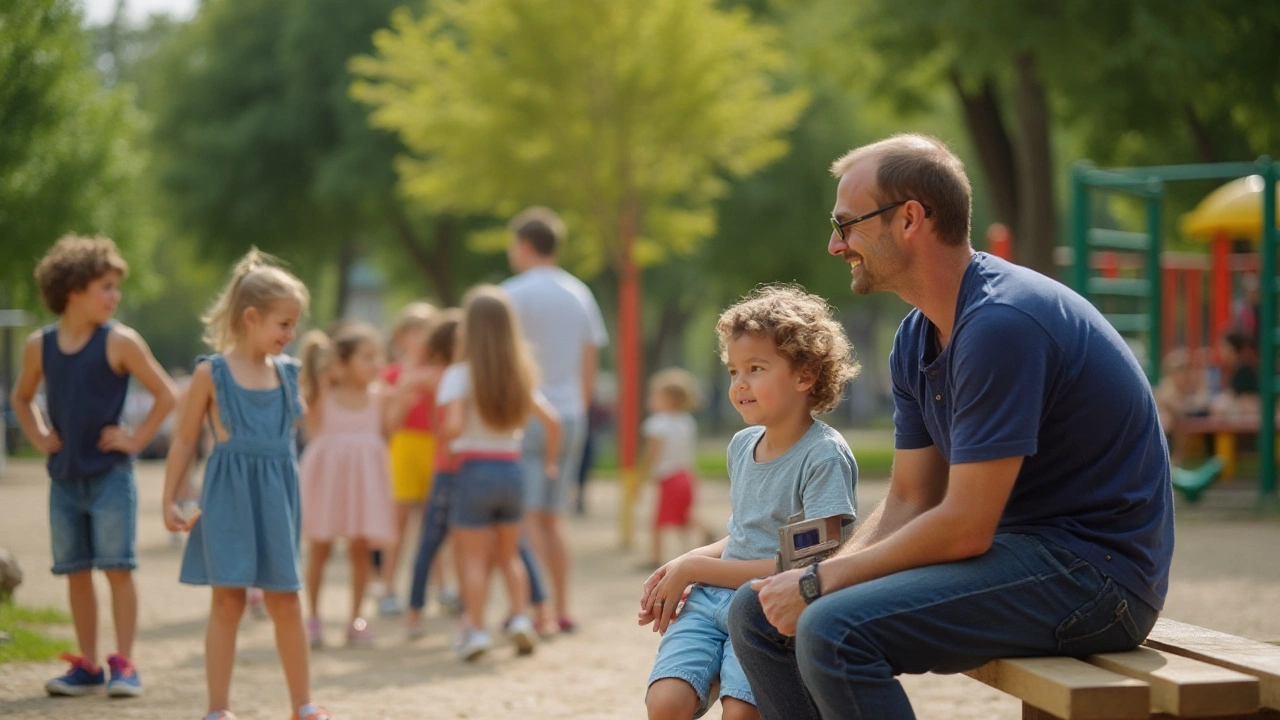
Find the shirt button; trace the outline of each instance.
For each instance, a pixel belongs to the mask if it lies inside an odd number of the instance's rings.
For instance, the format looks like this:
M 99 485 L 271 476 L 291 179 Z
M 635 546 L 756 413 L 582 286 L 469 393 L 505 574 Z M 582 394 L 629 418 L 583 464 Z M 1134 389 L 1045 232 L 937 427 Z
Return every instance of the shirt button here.
M 937 401 L 941 401 L 942 397 L 940 394 L 936 394 L 934 398 L 936 402 Z

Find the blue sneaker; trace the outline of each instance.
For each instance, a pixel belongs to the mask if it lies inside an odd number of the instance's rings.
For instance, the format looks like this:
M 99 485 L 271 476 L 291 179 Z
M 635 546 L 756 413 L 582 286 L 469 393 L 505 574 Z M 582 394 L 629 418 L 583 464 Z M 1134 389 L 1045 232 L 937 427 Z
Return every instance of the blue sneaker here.
M 110 680 L 107 684 L 107 692 L 110 697 L 140 697 L 143 693 L 139 676 L 133 664 L 124 656 L 117 654 L 113 654 L 107 657 L 107 662 L 110 669 Z
M 45 688 L 50 696 L 82 696 L 95 692 L 104 686 L 104 673 L 102 668 L 93 666 L 83 657 L 64 653 L 59 657 L 73 665 L 65 675 L 49 680 L 46 684 Z

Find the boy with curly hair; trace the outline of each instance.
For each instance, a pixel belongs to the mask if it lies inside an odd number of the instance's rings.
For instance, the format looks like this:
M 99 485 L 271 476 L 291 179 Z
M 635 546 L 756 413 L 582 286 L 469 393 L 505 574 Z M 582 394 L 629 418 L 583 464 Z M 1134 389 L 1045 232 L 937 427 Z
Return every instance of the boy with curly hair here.
M 105 687 L 112 697 L 137 697 L 143 689 L 131 659 L 137 620 L 137 593 L 134 585 L 137 491 L 130 458 L 148 445 L 175 404 L 173 384 L 136 331 L 112 321 L 128 266 L 110 239 L 67 236 L 59 240 L 38 263 L 35 274 L 44 302 L 59 320 L 29 336 L 24 346 L 22 371 L 11 395 L 16 415 L 31 444 L 48 458 L 53 574 L 68 576 L 70 604 L 80 655 L 63 655 L 72 664 L 69 672 L 45 684 L 50 695 L 85 695 Z M 118 652 L 107 657 L 110 681 L 97 664 L 97 604 L 91 572 L 95 568 L 105 572 L 111 591 Z M 156 398 L 148 416 L 132 432 L 119 423 L 131 375 Z M 47 427 L 33 398 L 43 380 L 51 428 Z
M 749 427 L 737 433 L 728 446 L 732 510 L 726 538 L 684 554 L 658 569 L 645 583 L 638 621 L 663 634 L 646 699 L 649 718 L 693 718 L 705 713 L 713 699 L 710 688 L 718 677 L 724 719 L 759 718 L 751 688 L 732 649 L 726 624 L 728 607 L 738 587 L 752 579 L 775 573 L 779 528 L 800 512 L 808 519 L 855 512 L 857 465 L 843 436 L 813 416 L 834 409 L 845 384 L 858 373 L 849 342 L 824 299 L 792 286 L 762 286 L 720 316 L 717 326 L 721 358 L 730 373 L 730 399 Z M 677 607 L 687 586 L 693 585 L 675 623 Z

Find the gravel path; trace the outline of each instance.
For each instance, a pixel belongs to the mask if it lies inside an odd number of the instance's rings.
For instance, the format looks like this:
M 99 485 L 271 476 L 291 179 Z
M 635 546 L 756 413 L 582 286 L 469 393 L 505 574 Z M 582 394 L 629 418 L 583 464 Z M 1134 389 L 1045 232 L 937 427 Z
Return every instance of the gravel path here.
M 643 695 L 658 636 L 635 626 L 635 608 L 644 572 L 639 569 L 641 554 L 619 552 L 615 528 L 616 484 L 603 482 L 592 485 L 590 515 L 570 521 L 571 544 L 576 556 L 573 603 L 583 628 L 576 635 L 556 637 L 540 646 L 532 658 L 516 658 L 512 648 L 500 647 L 486 660 L 473 665 L 456 662 L 447 647 L 451 621 L 439 616 L 430 620 L 428 637 L 406 643 L 396 620 L 372 620 L 379 637 L 374 649 L 327 649 L 313 654 L 315 697 L 343 719 L 389 720 L 403 718 L 643 718 Z M 0 716 L 17 719 L 105 716 L 151 720 L 201 717 L 204 711 L 203 634 L 209 591 L 177 583 L 180 553 L 171 547 L 158 512 L 163 467 L 145 462 L 139 466 L 140 632 L 135 655 L 148 694 L 142 699 L 109 701 L 102 697 L 56 699 L 44 697 L 43 682 L 63 669 L 59 662 L 0 665 Z M 1280 639 L 1280 520 L 1255 518 L 1248 486 L 1212 492 L 1203 507 L 1179 509 L 1178 548 L 1165 616 L 1259 639 Z M 66 607 L 65 584 L 48 573 L 47 479 L 38 463 L 11 462 L 0 485 L 0 545 L 16 552 L 28 576 L 17 597 L 25 604 Z M 288 709 L 282 674 L 276 661 L 270 622 L 245 618 L 232 694 L 237 715 L 246 720 L 287 717 Z M 921 720 L 1013 720 L 1021 716 L 1017 703 L 964 677 L 925 676 L 904 679 Z M 323 614 L 331 643 L 340 641 L 347 597 L 345 560 L 332 561 Z M 706 521 L 722 524 L 728 515 L 727 484 L 712 482 L 703 484 L 700 511 Z M 102 648 L 108 652 L 112 644 L 105 581 L 98 579 Z M 868 511 L 884 494 L 885 482 L 865 481 L 860 489 L 861 506 Z M 502 608 L 495 602 L 489 618 L 498 620 Z M 718 706 L 706 717 L 719 718 Z

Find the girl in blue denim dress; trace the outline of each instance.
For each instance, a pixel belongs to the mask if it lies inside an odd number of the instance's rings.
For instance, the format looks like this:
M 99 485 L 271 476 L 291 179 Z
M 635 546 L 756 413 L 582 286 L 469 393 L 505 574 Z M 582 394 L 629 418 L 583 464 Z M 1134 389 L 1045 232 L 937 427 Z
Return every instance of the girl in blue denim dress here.
M 210 696 L 206 720 L 232 720 L 229 695 L 237 632 L 249 588 L 262 588 L 268 613 L 276 625 L 277 644 L 296 720 L 331 720 L 331 715 L 311 702 L 308 649 L 299 594 L 301 584 L 298 566 L 300 511 L 297 462 L 294 450 L 295 424 L 303 409 L 298 393 L 298 364 L 282 355 L 310 298 L 305 285 L 255 248 L 235 266 L 229 284 L 204 318 L 206 342 L 219 352 L 198 363 L 167 461 L 163 511 L 167 529 L 190 531 L 180 576 L 181 583 L 212 586 L 211 614 L 206 633 L 206 672 Z M 174 500 L 192 459 L 202 424 L 207 418 L 217 442 L 207 463 L 200 510 L 184 517 Z

